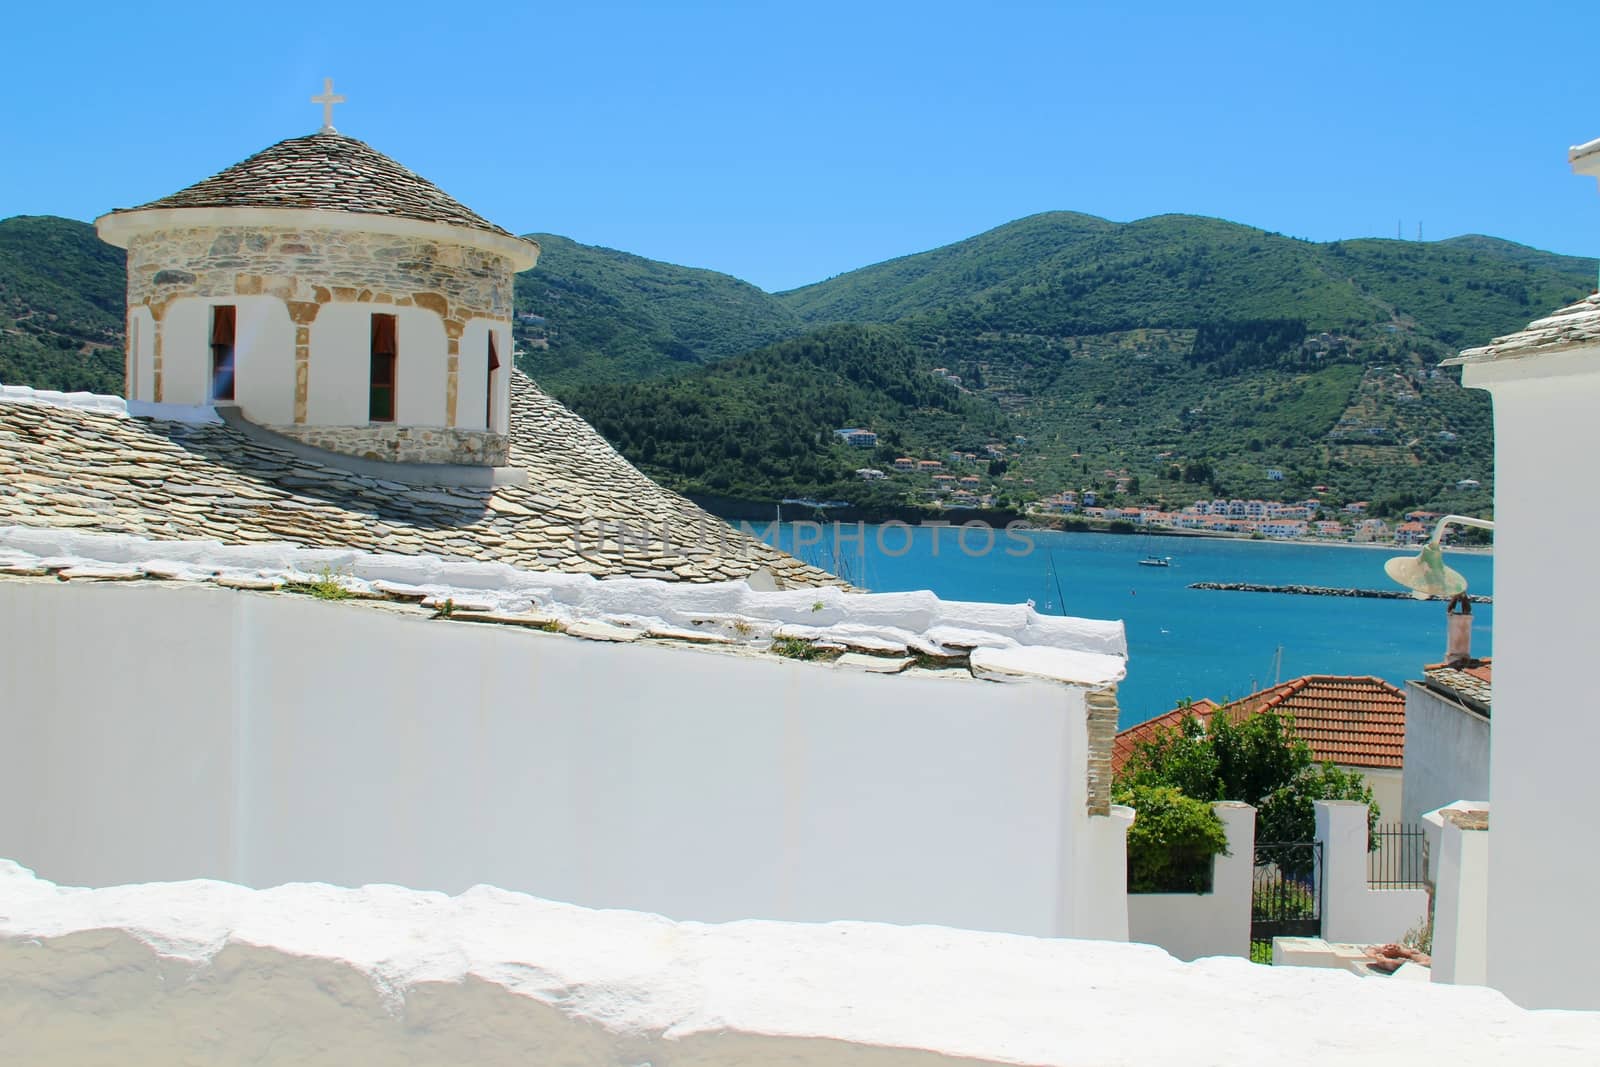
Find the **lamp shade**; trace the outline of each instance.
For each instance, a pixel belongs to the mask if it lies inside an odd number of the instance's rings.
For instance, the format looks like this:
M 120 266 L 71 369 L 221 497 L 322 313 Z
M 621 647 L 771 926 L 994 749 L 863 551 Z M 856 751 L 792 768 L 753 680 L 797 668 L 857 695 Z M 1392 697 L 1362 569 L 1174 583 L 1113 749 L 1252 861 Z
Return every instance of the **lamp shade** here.
M 1435 543 L 1428 543 L 1416 557 L 1395 557 L 1386 562 L 1385 571 L 1390 578 L 1411 590 L 1418 599 L 1426 599 L 1432 596 L 1452 597 L 1466 591 L 1468 583 L 1464 576 L 1444 564 L 1441 548 Z

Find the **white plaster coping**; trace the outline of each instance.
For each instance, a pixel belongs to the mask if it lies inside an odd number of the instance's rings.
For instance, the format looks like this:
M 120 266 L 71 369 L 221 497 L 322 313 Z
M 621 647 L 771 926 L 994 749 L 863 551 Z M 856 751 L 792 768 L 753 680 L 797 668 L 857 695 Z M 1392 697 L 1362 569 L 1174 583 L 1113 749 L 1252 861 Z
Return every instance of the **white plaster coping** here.
M 1444 822 L 1450 812 L 1481 813 L 1491 811 L 1490 802 L 1460 799 L 1447 805 L 1422 814 L 1420 818 L 1426 845 L 1427 866 L 1426 877 L 1430 885 L 1437 882 L 1437 863 L 1442 851 L 1442 836 Z
M 1569 162 L 1575 174 L 1600 176 L 1600 137 L 1588 142 L 1568 148 Z
M 39 390 L 26 386 L 9 386 L 0 384 L 0 402 L 44 405 L 93 411 L 117 415 L 128 414 L 126 402 L 121 397 L 83 392 L 63 392 L 51 390 Z
M 481 886 L 455 897 L 388 886 L 345 889 L 307 882 L 258 891 L 211 880 L 87 889 L 59 888 L 8 861 L 0 861 L 0 968 L 8 992 L 0 1007 L 0 1048 L 25 1043 L 60 1062 L 114 1062 L 221 1062 L 263 1065 L 524 1063 L 533 1049 L 569 1062 L 728 1065 L 743 1063 L 929 1065 L 1232 1065 L 1402 1063 L 1592 1065 L 1600 1054 L 1600 1013 L 1523 1010 L 1489 988 L 1364 980 L 1340 971 L 1262 966 L 1223 957 L 1182 964 L 1153 946 L 868 923 L 676 922 L 646 913 L 592 910 Z
M 327 575 L 357 594 L 391 595 L 483 613 L 539 613 L 567 624 L 586 622 L 639 629 L 696 628 L 760 647 L 778 632 L 801 631 L 818 641 L 876 652 L 888 647 L 939 656 L 971 654 L 973 674 L 997 680 L 1042 679 L 1091 688 L 1110 686 L 1126 675 L 1127 647 L 1122 622 L 1039 615 L 1031 606 L 944 601 L 931 592 L 859 593 L 828 586 L 763 592 L 744 580 L 697 584 L 638 578 L 597 579 L 589 575 L 530 571 L 496 563 L 449 561 L 430 555 L 375 554 L 352 549 L 305 548 L 283 543 L 237 546 L 211 541 L 166 541 L 69 529 L 0 526 L 0 565 L 57 569 L 98 564 L 133 565 L 162 580 L 208 582 L 218 580 L 313 582 Z
M 196 424 L 220 424 L 224 422 L 213 405 L 195 405 L 129 400 L 126 404 L 126 413 L 132 417 L 153 419 Z
M 125 249 L 136 235 L 173 230 L 229 227 L 252 229 L 275 228 L 376 233 L 479 248 L 508 258 L 515 272 L 533 268 L 542 250 L 536 241 L 472 227 L 373 213 L 346 212 L 329 209 L 246 207 L 183 207 L 177 208 L 126 209 L 107 213 L 94 220 L 99 237 L 108 243 Z

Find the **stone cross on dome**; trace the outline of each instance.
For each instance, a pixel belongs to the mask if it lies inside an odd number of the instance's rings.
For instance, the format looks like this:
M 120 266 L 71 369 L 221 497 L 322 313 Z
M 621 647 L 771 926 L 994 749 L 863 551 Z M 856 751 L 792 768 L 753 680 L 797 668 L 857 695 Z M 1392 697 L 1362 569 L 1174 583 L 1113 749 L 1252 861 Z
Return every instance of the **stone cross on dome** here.
M 346 102 L 345 96 L 333 94 L 332 78 L 324 78 L 324 89 L 323 94 L 310 98 L 310 102 L 322 105 L 324 113 L 322 131 L 331 132 L 335 130 L 332 119 L 333 105 Z

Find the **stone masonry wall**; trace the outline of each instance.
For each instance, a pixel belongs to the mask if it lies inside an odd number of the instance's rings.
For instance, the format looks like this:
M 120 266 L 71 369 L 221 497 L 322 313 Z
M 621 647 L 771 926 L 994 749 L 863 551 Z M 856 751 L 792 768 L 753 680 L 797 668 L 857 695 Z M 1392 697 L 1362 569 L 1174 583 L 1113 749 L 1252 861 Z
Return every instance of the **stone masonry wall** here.
M 447 340 L 447 423 L 455 425 L 460 340 L 467 322 L 475 317 L 508 323 L 512 311 L 514 275 L 507 257 L 465 245 L 361 231 L 224 226 L 167 230 L 133 237 L 128 246 L 128 306 L 148 306 L 155 319 L 152 368 L 155 400 L 162 401 L 162 323 L 166 307 L 175 299 L 189 296 L 216 299 L 265 294 L 283 299 L 295 325 L 295 422 L 304 423 L 309 379 L 310 328 L 322 306 L 336 301 L 421 308 L 435 312 L 443 319 Z
M 1112 766 L 1112 752 L 1119 714 L 1116 686 L 1086 693 L 1088 742 L 1087 771 L 1088 784 L 1087 799 L 1088 812 L 1092 815 L 1108 815 L 1110 811 L 1113 773 Z
M 389 425 L 335 427 L 323 426 L 274 426 L 269 429 L 308 445 L 362 458 L 404 463 L 430 463 L 504 466 L 509 463 L 509 435 L 453 429 Z

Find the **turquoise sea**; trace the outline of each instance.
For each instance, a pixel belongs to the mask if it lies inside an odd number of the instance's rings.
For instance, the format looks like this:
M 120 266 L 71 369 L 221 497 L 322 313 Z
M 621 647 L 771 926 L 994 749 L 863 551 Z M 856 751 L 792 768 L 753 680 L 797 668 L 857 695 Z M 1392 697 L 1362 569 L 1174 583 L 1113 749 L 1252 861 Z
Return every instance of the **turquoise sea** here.
M 1400 685 L 1443 657 L 1445 641 L 1444 605 L 1440 602 L 1337 598 L 1187 589 L 1191 582 L 1211 581 L 1381 589 L 1397 588 L 1382 571 L 1385 560 L 1406 550 L 1203 538 L 1018 531 L 1027 543 L 1008 542 L 1002 530 L 991 551 L 983 553 L 984 538 L 969 531 L 965 553 L 954 530 L 912 529 L 898 528 L 868 527 L 861 546 L 853 542 L 854 526 L 845 526 L 836 560 L 831 527 L 823 526 L 823 543 L 795 545 L 796 524 L 785 524 L 778 536 L 783 547 L 877 592 L 930 589 L 945 599 L 1014 603 L 1032 600 L 1040 612 L 1124 621 L 1130 650 L 1129 676 L 1119 689 L 1124 727 L 1168 710 L 1183 698 L 1237 698 L 1276 681 L 1314 673 L 1373 675 Z M 1493 560 L 1488 554 L 1450 552 L 1447 562 L 1466 576 L 1472 593 L 1492 594 Z M 1473 652 L 1481 657 L 1491 653 L 1492 605 L 1474 605 Z M 1138 566 L 1145 555 L 1171 556 L 1170 569 Z M 815 527 L 801 530 L 802 542 L 815 536 Z

